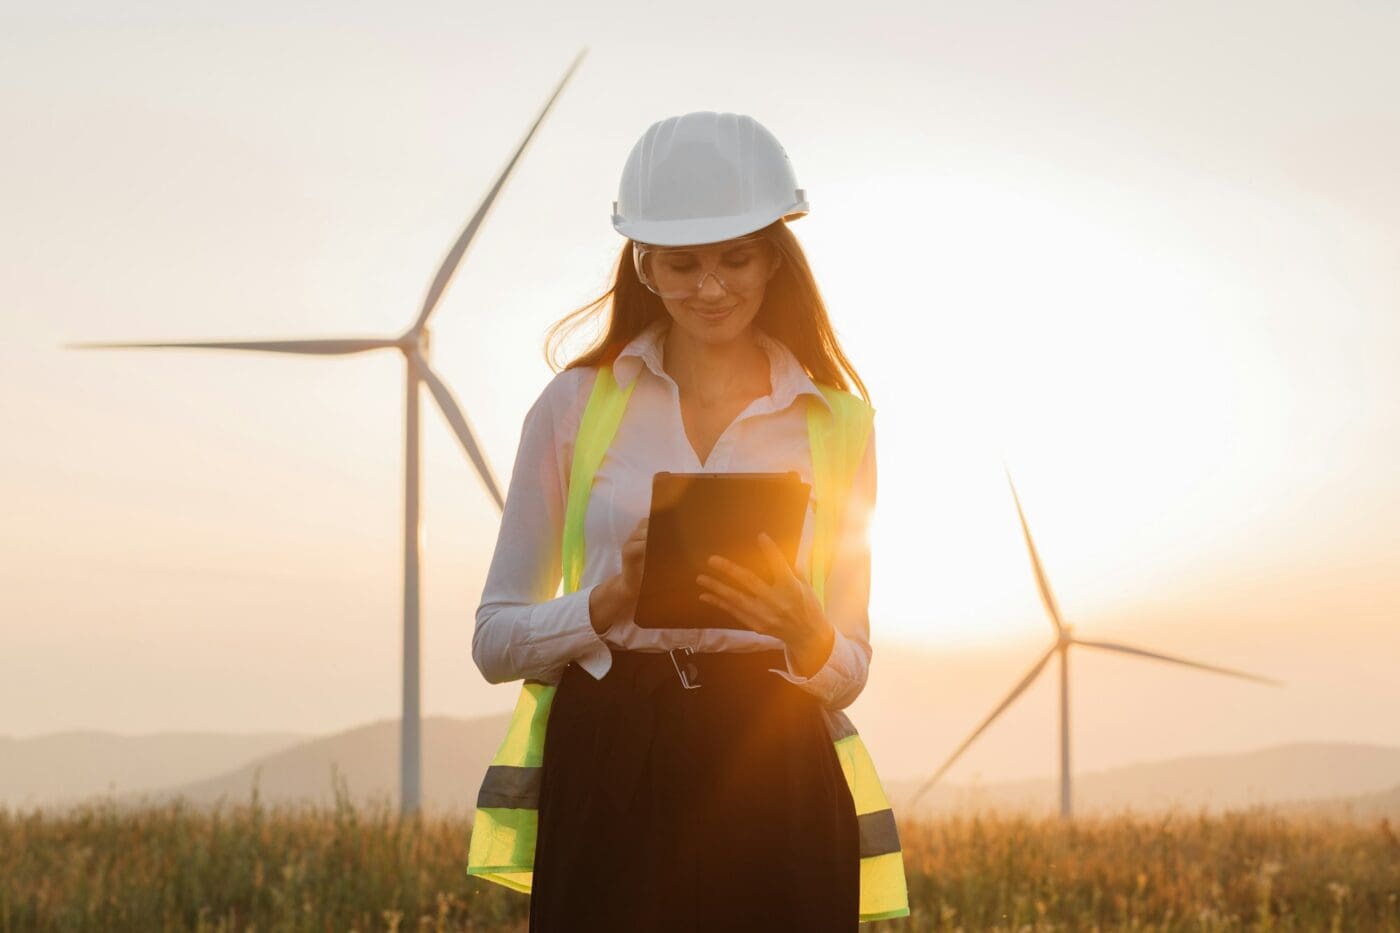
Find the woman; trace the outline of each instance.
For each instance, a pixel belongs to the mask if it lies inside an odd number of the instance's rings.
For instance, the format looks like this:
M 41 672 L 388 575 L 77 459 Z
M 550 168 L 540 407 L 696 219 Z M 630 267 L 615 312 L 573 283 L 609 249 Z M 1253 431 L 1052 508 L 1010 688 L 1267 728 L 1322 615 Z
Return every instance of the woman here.
M 531 893 L 530 930 L 853 930 L 862 913 L 867 854 L 885 858 L 886 917 L 908 914 L 889 804 L 859 806 L 833 745 L 832 716 L 861 693 L 869 667 L 869 553 L 864 529 L 875 500 L 874 439 L 867 432 L 850 467 L 839 536 L 820 537 L 810 504 L 794 570 L 766 537 L 771 584 L 717 554 L 700 580 L 706 599 L 740 621 L 745 629 L 642 629 L 632 623 L 641 579 L 652 476 L 656 471 L 797 472 L 813 482 L 813 406 L 871 409 L 844 391 L 850 381 L 868 395 L 836 340 L 805 258 L 785 222 L 808 211 L 782 147 L 750 117 L 704 112 L 659 121 L 636 143 L 624 172 L 613 226 L 626 237 L 611 290 L 553 327 L 549 340 L 611 299 L 610 319 L 599 343 L 556 375 L 526 415 L 502 524 L 476 619 L 472 657 L 488 681 L 526 680 L 521 706 L 480 797 L 470 870 Z M 590 467 L 580 468 L 598 398 L 610 391 L 621 407 Z M 819 596 L 807 575 L 815 545 L 830 553 Z M 478 835 L 506 851 L 528 850 L 526 857 L 478 854 Z M 507 746 L 540 746 L 537 769 L 528 757 L 506 758 Z M 538 823 L 512 825 L 532 792 Z M 580 525 L 571 533 L 567 513 L 578 496 Z

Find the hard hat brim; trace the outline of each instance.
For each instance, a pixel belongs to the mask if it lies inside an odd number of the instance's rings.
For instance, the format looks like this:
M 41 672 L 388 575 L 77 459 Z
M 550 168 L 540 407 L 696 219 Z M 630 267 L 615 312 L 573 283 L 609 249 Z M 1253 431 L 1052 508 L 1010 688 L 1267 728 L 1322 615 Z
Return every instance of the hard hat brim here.
M 660 246 L 702 245 L 727 240 L 757 231 L 779 219 L 794 220 L 808 213 L 810 209 L 807 201 L 803 199 L 795 202 L 785 210 L 776 214 L 771 209 L 742 215 L 707 218 L 691 218 L 672 220 L 628 221 L 614 214 L 613 224 L 618 233 L 635 241 Z

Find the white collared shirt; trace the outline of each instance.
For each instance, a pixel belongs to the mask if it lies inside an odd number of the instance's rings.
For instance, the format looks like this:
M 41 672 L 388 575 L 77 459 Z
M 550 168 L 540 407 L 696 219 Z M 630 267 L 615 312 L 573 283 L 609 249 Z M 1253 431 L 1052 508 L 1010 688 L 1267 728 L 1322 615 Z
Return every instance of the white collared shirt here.
M 837 709 L 850 705 L 866 684 L 871 654 L 868 612 L 870 561 L 867 527 L 876 494 L 875 440 L 873 430 L 854 482 L 826 586 L 826 616 L 836 630 L 833 648 L 824 665 L 809 678 L 792 673 L 793 660 L 780 638 L 746 629 L 648 629 L 620 620 L 599 636 L 590 621 L 589 598 L 593 588 L 621 571 L 621 547 L 650 508 L 652 477 L 655 472 L 798 472 L 804 482 L 813 483 L 804 393 L 828 403 L 788 347 L 752 325 L 770 364 L 770 394 L 754 399 L 722 433 L 702 464 L 686 434 L 681 416 L 678 387 L 663 367 L 663 341 L 670 318 L 651 323 L 626 346 L 612 366 L 620 386 L 639 378 L 615 437 L 596 474 L 585 517 L 586 557 L 578 591 L 558 597 L 562 575 L 561 543 L 574 441 L 598 369 L 580 366 L 554 375 L 525 417 L 495 549 L 477 611 L 471 653 L 487 682 L 499 683 L 528 677 L 558 684 L 564 667 L 572 660 L 598 680 L 611 668 L 611 647 L 660 652 L 685 644 L 700 652 L 784 649 L 788 669 L 770 669 Z M 809 504 L 795 566 L 808 567 L 814 529 L 813 507 Z

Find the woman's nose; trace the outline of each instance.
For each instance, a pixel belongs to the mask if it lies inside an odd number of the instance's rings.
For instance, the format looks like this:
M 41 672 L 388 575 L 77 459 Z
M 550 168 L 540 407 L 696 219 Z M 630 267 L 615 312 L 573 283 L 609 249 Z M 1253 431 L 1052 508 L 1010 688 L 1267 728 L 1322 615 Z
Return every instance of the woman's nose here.
M 701 297 L 719 298 L 726 294 L 726 290 L 715 272 L 707 271 L 702 278 L 696 294 Z

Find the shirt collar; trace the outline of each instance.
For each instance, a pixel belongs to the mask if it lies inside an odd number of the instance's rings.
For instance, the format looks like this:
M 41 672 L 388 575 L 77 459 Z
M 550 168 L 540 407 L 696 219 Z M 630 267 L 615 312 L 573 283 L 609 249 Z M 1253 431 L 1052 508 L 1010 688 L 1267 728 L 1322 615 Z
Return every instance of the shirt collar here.
M 767 353 L 770 364 L 771 392 L 766 410 L 777 411 L 785 409 L 801 394 L 812 394 L 830 411 L 831 405 L 792 352 L 785 344 L 769 335 L 755 323 L 753 327 L 756 341 Z M 635 336 L 619 353 L 613 364 L 614 377 L 621 386 L 626 386 L 638 375 L 644 366 L 659 378 L 673 381 L 663 368 L 664 338 L 671 325 L 670 318 L 661 318 L 651 323 Z

